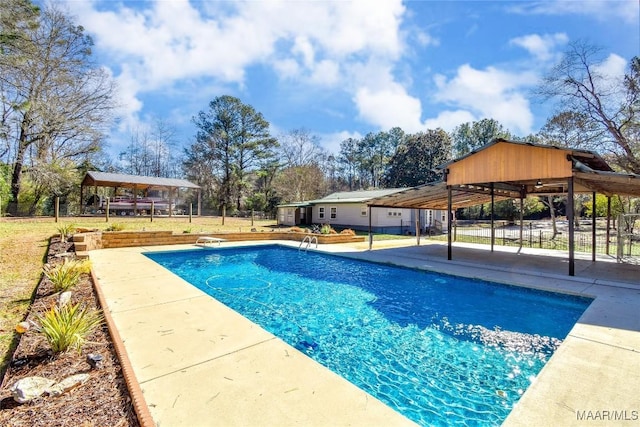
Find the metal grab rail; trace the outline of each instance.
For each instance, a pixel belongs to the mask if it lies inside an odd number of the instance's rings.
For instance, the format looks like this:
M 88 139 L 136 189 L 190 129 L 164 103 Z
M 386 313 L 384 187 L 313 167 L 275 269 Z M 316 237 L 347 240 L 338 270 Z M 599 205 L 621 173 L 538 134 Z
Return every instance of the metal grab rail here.
M 307 242 L 307 244 L 305 248 L 305 251 L 308 250 L 309 246 L 315 241 L 316 247 L 317 250 L 318 246 L 318 241 L 317 236 L 312 236 L 308 235 L 304 237 L 299 246 L 299 250 L 301 249 L 303 244 L 306 242 Z

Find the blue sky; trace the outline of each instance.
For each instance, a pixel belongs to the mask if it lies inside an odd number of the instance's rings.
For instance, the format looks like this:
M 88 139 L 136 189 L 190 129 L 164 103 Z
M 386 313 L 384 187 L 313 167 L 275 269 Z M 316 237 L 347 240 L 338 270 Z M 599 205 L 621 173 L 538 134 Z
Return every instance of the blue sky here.
M 293 129 L 306 128 L 330 151 L 337 152 L 341 140 L 399 126 L 409 133 L 440 127 L 449 131 L 461 123 L 493 117 L 513 133 L 522 136 L 538 131 L 555 108 L 532 97 L 532 90 L 572 42 L 583 40 L 601 46 L 606 60 L 601 71 L 621 76 L 631 57 L 640 54 L 640 0 L 456 1 L 402 1 L 398 0 L 328 1 L 295 0 L 205 1 L 171 0 L 151 1 L 67 0 L 71 12 L 94 39 L 96 60 L 110 70 L 119 85 L 119 120 L 108 139 L 109 151 L 116 154 L 128 143 L 132 132 L 146 130 L 158 118 L 175 128 L 177 144 L 190 144 L 197 130 L 190 120 L 216 96 L 232 94 L 262 113 L 271 124 L 274 136 Z

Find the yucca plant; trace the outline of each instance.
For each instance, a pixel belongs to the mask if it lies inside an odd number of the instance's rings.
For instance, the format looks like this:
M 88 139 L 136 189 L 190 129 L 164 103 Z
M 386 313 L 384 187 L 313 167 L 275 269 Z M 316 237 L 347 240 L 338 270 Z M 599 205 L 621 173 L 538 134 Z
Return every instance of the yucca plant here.
M 64 241 L 75 229 L 75 225 L 71 224 L 62 224 L 56 228 L 60 236 L 60 239 Z
M 55 292 L 66 291 L 78 283 L 82 274 L 90 272 L 90 263 L 87 261 L 74 261 L 65 261 L 64 263 L 53 266 L 47 264 L 43 268 L 45 276 L 52 282 Z
M 124 224 L 117 223 L 113 223 L 104 230 L 107 231 L 121 231 L 125 229 L 125 228 Z
M 80 352 L 83 345 L 86 341 L 87 337 L 92 333 L 94 329 L 100 326 L 104 320 L 101 311 L 84 307 L 79 303 L 74 305 L 54 306 L 43 315 L 38 317 L 38 321 L 42 332 L 55 353 L 65 352 L 69 349 L 73 349 Z

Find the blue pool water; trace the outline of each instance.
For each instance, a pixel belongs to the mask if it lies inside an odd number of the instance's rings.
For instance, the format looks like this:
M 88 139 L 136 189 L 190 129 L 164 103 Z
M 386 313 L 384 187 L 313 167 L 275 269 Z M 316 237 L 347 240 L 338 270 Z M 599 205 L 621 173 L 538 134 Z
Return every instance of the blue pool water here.
M 212 296 L 418 423 L 424 425 L 499 425 L 590 303 L 589 299 L 544 292 L 416 270 L 402 268 L 270 245 L 264 246 L 153 253 L 146 255 Z

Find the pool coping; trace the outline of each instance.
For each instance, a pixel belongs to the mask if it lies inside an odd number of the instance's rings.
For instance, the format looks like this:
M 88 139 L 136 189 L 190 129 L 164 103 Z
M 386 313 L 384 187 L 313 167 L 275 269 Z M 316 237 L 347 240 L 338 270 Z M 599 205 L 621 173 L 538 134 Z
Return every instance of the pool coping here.
M 594 301 L 571 331 L 566 340 L 525 393 L 504 423 L 508 426 L 531 425 L 585 425 L 610 425 L 612 420 L 619 421 L 637 416 L 640 405 L 635 397 L 635 386 L 640 378 L 640 326 L 633 316 L 640 306 L 640 287 L 630 283 L 580 277 L 573 278 L 541 272 L 516 272 L 503 268 L 458 261 L 425 261 L 418 249 L 404 248 L 398 251 L 368 251 L 349 245 L 319 245 L 319 251 L 414 268 L 425 268 L 451 274 L 463 275 L 522 286 L 595 297 Z M 144 282 L 139 264 L 130 275 L 125 270 L 125 262 L 144 252 L 174 250 L 197 249 L 194 245 L 175 245 L 171 246 L 97 250 L 90 252 L 98 287 L 105 293 L 106 307 L 123 339 L 124 346 L 132 361 L 132 367 L 150 413 L 157 424 L 184 425 L 199 425 L 207 415 L 194 410 L 179 416 L 175 415 L 182 410 L 160 395 L 172 393 L 153 387 L 152 381 L 173 376 L 178 379 L 186 369 L 179 369 L 154 379 L 144 373 L 145 365 L 140 365 L 139 351 L 162 354 L 162 349 L 141 349 L 140 328 L 125 322 L 137 310 L 143 310 L 145 316 L 152 314 L 142 306 L 135 307 L 132 288 Z M 370 425 L 382 422 L 386 425 L 410 425 L 414 424 L 393 411 L 389 412 L 384 405 L 348 383 L 326 369 L 310 368 L 306 361 L 301 372 L 288 372 L 303 383 L 307 380 L 304 370 L 313 369 L 329 379 L 331 386 L 317 385 L 328 395 L 315 400 L 311 406 L 298 401 L 293 415 L 284 410 L 268 412 L 262 403 L 253 402 L 257 409 L 247 402 L 242 415 L 234 414 L 231 400 L 211 410 L 227 410 L 227 424 L 241 425 L 258 421 L 260 425 L 290 425 L 302 423 L 306 425 Z M 260 340 L 259 346 L 297 351 L 274 337 L 258 333 L 256 339 Z M 344 402 L 334 402 L 336 394 L 355 403 L 336 416 L 327 413 L 327 409 Z M 232 358 L 256 346 L 246 346 L 219 357 Z M 248 243 L 251 244 L 278 244 L 297 248 L 297 243 L 282 241 Z M 173 286 L 185 286 L 177 276 L 168 278 Z M 119 284 L 132 291 L 118 294 L 113 288 Z M 237 313 L 217 307 L 226 316 L 236 317 Z M 118 265 L 119 278 L 110 273 L 114 265 Z M 246 246 L 247 242 L 229 243 L 223 246 Z M 161 268 L 144 256 L 149 262 L 148 268 Z M 260 352 L 253 352 L 251 357 L 260 359 Z M 257 332 L 249 327 L 249 335 Z M 235 367 L 244 362 L 235 360 Z M 190 302 L 199 300 L 195 294 Z

